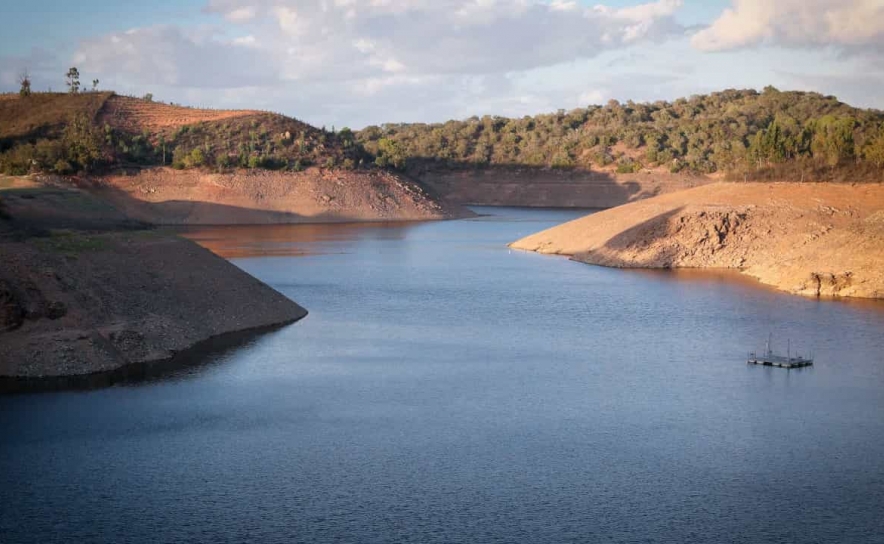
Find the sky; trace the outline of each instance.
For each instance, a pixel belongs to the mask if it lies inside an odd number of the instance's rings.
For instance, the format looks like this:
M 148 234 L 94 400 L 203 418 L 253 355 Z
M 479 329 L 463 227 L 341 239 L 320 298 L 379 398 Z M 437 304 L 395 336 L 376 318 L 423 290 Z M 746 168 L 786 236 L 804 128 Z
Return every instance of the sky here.
M 320 126 L 357 128 L 388 122 L 434 122 L 484 115 L 521 116 L 606 103 L 610 99 L 642 101 L 667 100 L 731 88 L 762 88 L 770 84 L 783 90 L 805 90 L 831 94 L 854 106 L 884 108 L 884 0 L 608 0 L 602 3 L 571 0 L 161 0 L 130 2 L 117 0 L 28 0 L 3 6 L 4 32 L 0 34 L 0 92 L 17 91 L 19 75 L 27 69 L 36 90 L 65 90 L 64 73 L 75 65 L 86 88 L 97 78 L 100 88 L 140 97 L 150 92 L 156 100 L 200 107 L 264 109 L 283 113 Z

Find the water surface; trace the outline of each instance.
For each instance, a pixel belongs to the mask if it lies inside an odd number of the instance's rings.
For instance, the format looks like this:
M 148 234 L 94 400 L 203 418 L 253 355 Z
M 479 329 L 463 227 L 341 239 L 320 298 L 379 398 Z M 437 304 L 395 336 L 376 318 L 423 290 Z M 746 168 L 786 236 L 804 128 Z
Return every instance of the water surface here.
M 807 300 L 771 291 L 729 274 L 640 273 L 594 267 L 563 259 L 507 250 L 506 243 L 580 214 L 553 210 L 481 209 L 492 216 L 437 223 L 195 229 L 189 234 L 308 308 L 311 314 L 298 324 L 206 356 L 205 364 L 150 383 L 94 391 L 0 397 L 0 540 L 4 542 L 416 542 L 883 542 L 884 532 L 884 304 Z M 747 366 L 744 352 L 761 347 L 769 332 L 815 352 L 817 366 L 798 371 Z

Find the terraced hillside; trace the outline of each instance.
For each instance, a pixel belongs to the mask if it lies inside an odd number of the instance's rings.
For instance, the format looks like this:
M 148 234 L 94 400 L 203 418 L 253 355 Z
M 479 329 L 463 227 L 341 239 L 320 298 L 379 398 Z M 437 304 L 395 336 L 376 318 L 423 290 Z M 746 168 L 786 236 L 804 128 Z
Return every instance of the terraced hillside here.
M 352 170 L 362 165 L 374 168 L 371 158 L 355 140 L 353 133 L 346 129 L 336 133 L 313 127 L 296 119 L 277 114 L 250 110 L 212 110 L 182 107 L 107 93 L 38 93 L 25 98 L 7 95 L 7 99 L 0 101 L 0 173 L 20 175 L 36 171 L 59 174 L 104 171 L 118 167 L 172 166 L 179 169 L 210 168 L 220 171 L 235 168 L 255 168 L 298 171 L 314 166 Z
M 152 132 L 159 132 L 165 129 L 205 122 L 217 121 L 234 118 L 251 116 L 261 113 L 255 110 L 221 110 L 179 107 L 132 97 L 113 95 L 105 103 L 100 112 L 98 120 L 100 124 L 107 124 L 117 129 L 135 133 L 140 133 L 146 130 Z

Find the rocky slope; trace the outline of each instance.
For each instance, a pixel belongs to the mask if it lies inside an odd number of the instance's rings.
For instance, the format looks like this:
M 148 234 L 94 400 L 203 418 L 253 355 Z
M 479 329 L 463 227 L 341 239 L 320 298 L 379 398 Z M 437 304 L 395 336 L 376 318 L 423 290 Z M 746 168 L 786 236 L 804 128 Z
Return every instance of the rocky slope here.
M 230 333 L 291 323 L 307 314 L 303 308 L 231 264 L 194 243 L 133 222 L 109 206 L 81 191 L 37 186 L 7 185 L 0 194 L 0 390 L 16 390 L 69 385 L 74 377 L 104 376 L 118 379 L 141 373 L 204 341 Z
M 514 242 L 510 247 L 552 254 L 567 255 L 586 263 L 625 268 L 726 268 L 737 269 L 779 289 L 800 295 L 884 298 L 884 184 L 846 185 L 832 184 L 760 183 L 717 183 L 625 205 L 585 217 Z

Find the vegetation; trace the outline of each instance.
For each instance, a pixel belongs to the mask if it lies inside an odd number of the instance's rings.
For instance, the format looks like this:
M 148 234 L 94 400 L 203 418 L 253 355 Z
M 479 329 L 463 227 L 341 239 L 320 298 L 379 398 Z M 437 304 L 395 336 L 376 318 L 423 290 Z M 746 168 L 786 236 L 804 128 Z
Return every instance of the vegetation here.
M 492 116 L 435 124 L 394 124 L 368 127 L 357 134 L 358 141 L 374 156 L 379 165 L 412 170 L 510 165 L 570 169 L 610 168 L 621 173 L 636 172 L 643 168 L 662 168 L 672 172 L 707 173 L 726 172 L 737 178 L 830 179 L 839 172 L 845 177 L 880 180 L 884 163 L 884 112 L 858 109 L 839 102 L 836 98 L 815 93 L 781 92 L 770 86 L 762 92 L 751 90 L 732 90 L 668 102 L 646 104 L 610 102 L 605 106 L 596 106 L 518 119 Z
M 166 165 L 181 169 L 194 168 L 209 168 L 221 171 L 233 168 L 256 168 L 299 171 L 311 166 L 352 169 L 369 164 L 375 159 L 363 150 L 352 131 L 344 129 L 336 133 L 318 129 L 294 119 L 271 113 L 255 113 L 219 120 L 190 123 L 186 122 L 190 110 L 134 98 L 117 97 L 112 93 L 91 92 L 87 93 L 37 93 L 14 100 L 0 100 L 0 172 L 17 175 L 38 171 L 62 174 L 99 171 L 117 167 L 158 166 Z M 166 108 L 168 114 L 182 118 L 185 122 L 158 127 L 138 122 L 141 117 L 148 119 L 158 112 L 158 108 Z M 110 105 L 119 101 L 135 105 L 120 113 Z
M 20 88 L 19 95 L 23 98 L 29 97 L 31 94 L 31 82 L 29 73 L 25 70 L 19 77 Z
M 311 166 L 349 169 L 372 166 L 409 170 L 510 166 L 564 169 L 604 169 L 626 174 L 650 168 L 689 173 L 725 172 L 734 179 L 881 180 L 884 167 L 884 112 L 858 109 L 817 93 L 782 92 L 770 87 L 761 92 L 732 90 L 668 102 L 609 104 L 517 119 L 488 116 L 438 124 L 396 124 L 368 127 L 362 131 L 317 129 L 298 120 L 271 113 L 246 112 L 232 116 L 197 115 L 200 111 L 163 105 L 148 94 L 143 98 L 119 97 L 109 92 L 79 92 L 79 71 L 72 67 L 66 75 L 70 93 L 30 93 L 30 79 L 23 75 L 18 98 L 0 100 L 0 173 L 21 174 L 38 171 L 66 174 L 119 167 L 158 166 L 211 169 L 256 168 L 298 171 Z M 158 115 L 172 119 L 163 123 L 152 122 Z
M 78 69 L 72 66 L 66 74 L 66 84 L 71 94 L 75 94 L 79 92 L 80 85 L 80 81 L 79 79 L 80 75 Z

